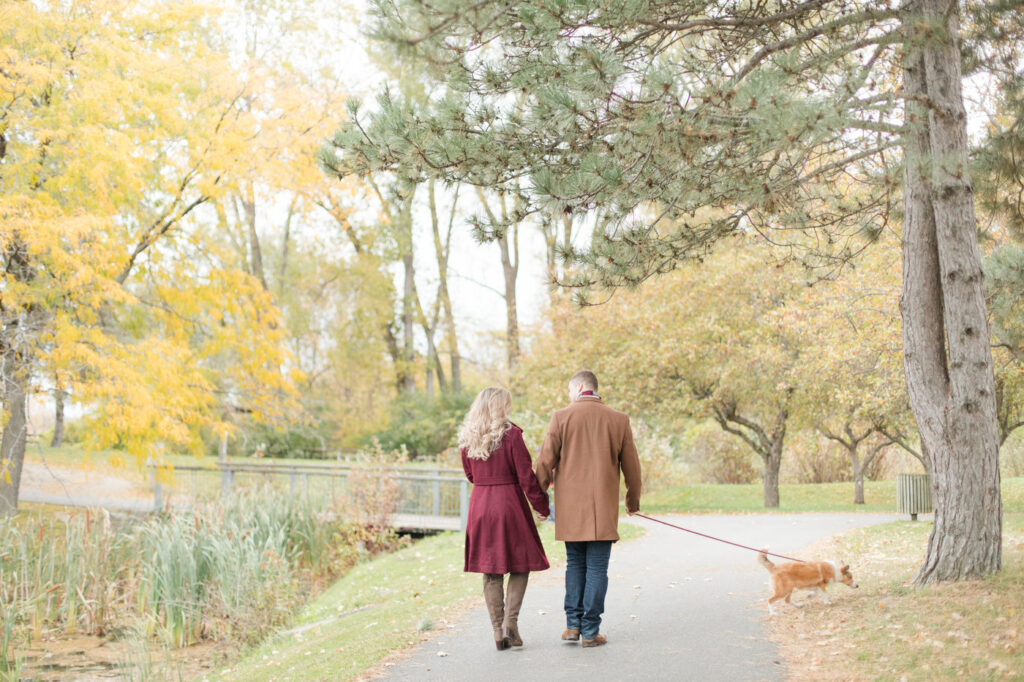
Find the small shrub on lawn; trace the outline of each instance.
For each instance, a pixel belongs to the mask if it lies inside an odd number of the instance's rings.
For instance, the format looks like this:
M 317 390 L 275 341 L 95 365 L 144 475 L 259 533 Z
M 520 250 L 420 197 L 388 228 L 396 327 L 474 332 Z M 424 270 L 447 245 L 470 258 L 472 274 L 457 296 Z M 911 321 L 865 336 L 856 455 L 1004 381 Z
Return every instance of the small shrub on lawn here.
M 436 396 L 418 394 L 401 397 L 393 402 L 389 425 L 370 439 L 370 443 L 377 443 L 385 450 L 406 450 L 412 459 L 434 457 L 439 453 L 455 444 L 458 428 L 465 416 L 475 396 L 469 393 L 451 394 L 443 393 Z

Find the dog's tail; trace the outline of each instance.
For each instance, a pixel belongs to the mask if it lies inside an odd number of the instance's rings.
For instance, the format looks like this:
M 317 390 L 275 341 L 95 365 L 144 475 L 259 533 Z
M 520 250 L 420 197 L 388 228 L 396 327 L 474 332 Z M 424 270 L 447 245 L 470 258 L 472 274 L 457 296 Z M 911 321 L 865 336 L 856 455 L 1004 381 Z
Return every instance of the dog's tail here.
M 764 552 L 760 552 L 758 556 L 759 562 L 770 572 L 774 571 L 775 565 L 768 558 Z

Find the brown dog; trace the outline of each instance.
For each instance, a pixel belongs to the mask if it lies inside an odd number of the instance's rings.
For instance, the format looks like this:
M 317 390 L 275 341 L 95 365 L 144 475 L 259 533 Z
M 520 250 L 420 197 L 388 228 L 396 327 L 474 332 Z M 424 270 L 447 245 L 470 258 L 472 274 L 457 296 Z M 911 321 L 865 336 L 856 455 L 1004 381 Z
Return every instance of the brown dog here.
M 809 561 L 804 563 L 790 562 L 777 565 L 772 563 L 765 553 L 760 553 L 758 557 L 760 563 L 766 567 L 771 574 L 771 585 L 774 592 L 768 600 L 770 615 L 774 615 L 773 603 L 781 599 L 795 606 L 802 606 L 802 604 L 791 602 L 791 595 L 794 589 L 820 589 L 824 603 L 829 603 L 825 589 L 830 582 L 839 582 L 854 588 L 858 587 L 847 564 L 840 567 L 834 561 Z

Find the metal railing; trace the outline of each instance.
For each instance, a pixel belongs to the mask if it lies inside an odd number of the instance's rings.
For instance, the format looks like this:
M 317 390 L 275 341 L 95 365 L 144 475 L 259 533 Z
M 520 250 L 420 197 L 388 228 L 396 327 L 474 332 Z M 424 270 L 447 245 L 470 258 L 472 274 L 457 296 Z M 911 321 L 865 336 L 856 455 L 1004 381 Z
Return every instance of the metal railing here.
M 325 504 L 332 505 L 349 492 L 349 480 L 353 472 L 366 472 L 375 470 L 344 464 L 289 464 L 218 462 L 212 466 L 185 465 L 173 467 L 175 496 L 197 498 L 232 495 L 239 488 L 251 486 L 267 486 L 289 494 L 323 499 Z M 395 527 L 465 530 L 469 503 L 469 484 L 461 469 L 403 467 L 386 469 L 386 474 L 398 484 L 398 498 L 394 521 Z M 169 485 L 158 473 L 158 467 L 150 465 L 154 509 L 163 509 L 170 499 Z

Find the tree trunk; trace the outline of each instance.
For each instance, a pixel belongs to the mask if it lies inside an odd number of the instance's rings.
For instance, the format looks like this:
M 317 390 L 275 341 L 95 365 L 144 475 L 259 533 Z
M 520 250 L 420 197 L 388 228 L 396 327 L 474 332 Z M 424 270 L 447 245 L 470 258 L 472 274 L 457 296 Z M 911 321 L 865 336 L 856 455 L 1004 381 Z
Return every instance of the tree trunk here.
M 462 392 L 461 367 L 457 336 L 455 331 L 454 318 L 452 311 L 452 306 L 446 288 L 442 301 L 445 318 L 446 342 L 449 350 L 450 358 L 451 386 L 452 392 L 457 394 Z
M 504 278 L 504 296 L 506 304 L 506 338 L 507 368 L 511 371 L 517 363 L 520 352 L 516 290 L 516 283 L 519 264 L 518 225 L 513 225 L 509 219 L 508 209 L 504 193 L 499 195 L 501 214 L 500 222 L 496 217 L 490 206 L 482 189 L 478 187 L 477 194 L 492 224 L 500 227 L 500 233 L 496 234 L 495 239 L 499 245 Z
M 298 202 L 298 195 L 292 201 L 289 207 L 285 222 L 282 236 L 281 257 L 278 273 L 278 293 L 282 295 L 287 285 L 286 280 L 288 273 L 292 221 L 295 213 Z
M 17 512 L 21 477 L 26 447 L 27 425 L 27 394 L 30 366 L 30 346 L 42 326 L 41 311 L 31 303 L 10 309 L 0 306 L 3 316 L 0 343 L 0 373 L 0 395 L 3 401 L 3 432 L 0 441 L 0 515 L 12 515 Z M 5 277 L 23 284 L 30 282 L 34 277 L 26 245 L 15 235 L 6 245 Z
M 402 257 L 404 277 L 404 284 L 402 304 L 402 322 L 403 328 L 402 361 L 405 366 L 404 375 L 405 379 L 403 389 L 407 394 L 415 391 L 415 380 L 412 370 L 414 355 L 414 316 L 416 291 L 415 286 L 415 268 L 413 250 L 412 219 L 412 195 L 404 201 L 400 211 L 398 227 L 401 232 L 398 236 Z
M 848 449 L 852 465 L 854 481 L 854 504 L 865 505 L 864 490 L 864 466 L 857 454 L 856 447 Z
M 520 352 L 516 291 L 516 283 L 518 271 L 518 245 L 514 235 L 512 248 L 510 248 L 509 235 L 506 231 L 498 240 L 504 277 L 507 331 L 506 335 L 507 367 L 511 371 L 517 363 Z
M 763 457 L 764 463 L 763 485 L 764 501 L 765 508 L 777 508 L 780 506 L 779 483 L 779 476 L 782 454 L 782 440 L 781 438 L 774 442 L 767 456 Z
M 541 224 L 540 229 L 545 242 L 545 260 L 548 279 L 548 283 L 551 287 L 551 291 L 558 291 L 559 287 L 555 286 L 559 281 L 557 265 L 558 221 L 558 217 L 556 212 L 550 219 L 545 219 Z
M 398 393 L 404 392 L 406 383 L 406 368 L 404 364 L 401 350 L 390 320 L 383 327 L 388 352 L 392 360 L 395 373 L 395 386 Z
M 65 422 L 64 407 L 65 409 L 65 400 L 67 393 L 59 388 L 54 391 L 55 405 L 55 420 L 53 436 L 51 440 L 51 447 L 55 448 L 61 447 L 63 443 Z
M 788 418 L 788 407 L 780 407 L 776 413 L 775 422 L 770 433 L 762 425 L 739 413 L 736 402 L 727 398 L 717 400 L 711 404 L 711 415 L 725 431 L 738 437 L 750 446 L 752 450 L 760 456 L 764 464 L 763 482 L 764 502 L 766 508 L 775 508 L 779 506 L 779 475 Z M 787 400 L 791 392 L 787 391 Z
M 904 343 L 904 364 L 910 403 L 917 422 L 931 475 L 935 520 L 924 562 L 916 578 L 918 584 L 987 576 L 1001 568 L 1001 508 L 995 392 L 972 190 L 968 174 L 966 120 L 961 91 L 959 24 L 955 0 L 911 0 L 904 5 L 906 37 L 904 71 L 907 131 L 904 136 L 904 226 L 902 311 Z
M 850 420 L 852 413 L 844 425 L 841 433 L 837 433 L 826 427 L 818 427 L 819 431 L 827 438 L 838 443 L 846 450 L 852 466 L 855 492 L 854 497 L 854 504 L 864 504 L 864 488 L 863 481 L 865 468 L 881 448 L 877 448 L 867 459 L 861 461 L 858 452 L 860 444 L 870 437 L 875 430 L 875 427 L 870 428 L 858 437 L 855 432 Z
M 26 448 L 27 422 L 26 399 L 27 369 L 21 354 L 15 349 L 8 348 L 2 361 L 4 375 L 2 381 L 4 409 L 6 420 L 0 445 L 0 515 L 12 515 L 17 512 L 21 476 Z
M 442 238 L 436 205 L 435 180 L 428 182 L 428 195 L 433 237 L 439 277 L 437 299 L 434 306 L 435 318 L 432 324 L 436 325 L 436 313 L 439 305 L 443 313 L 444 340 L 448 347 L 451 360 L 451 388 L 454 393 L 461 393 L 461 376 L 458 352 L 458 343 L 447 278 L 452 233 L 458 201 L 459 191 L 458 186 L 455 191 L 448 223 L 446 236 Z M 443 392 L 447 390 L 443 376 L 443 370 L 437 348 L 430 348 L 436 365 L 440 387 Z M 433 327 L 428 342 L 433 347 Z
M 448 386 L 438 351 L 434 341 L 434 336 L 435 328 L 424 324 L 424 329 L 427 339 L 427 351 L 428 355 L 427 372 L 427 379 L 428 383 L 427 390 L 428 395 L 433 393 L 433 377 L 436 375 L 439 390 L 443 393 L 448 392 Z
M 262 251 L 256 227 L 256 215 L 255 192 L 252 183 L 247 183 L 245 190 L 246 194 L 242 201 L 248 233 L 250 256 L 250 266 L 251 274 L 259 279 L 264 289 L 268 289 L 264 271 Z

